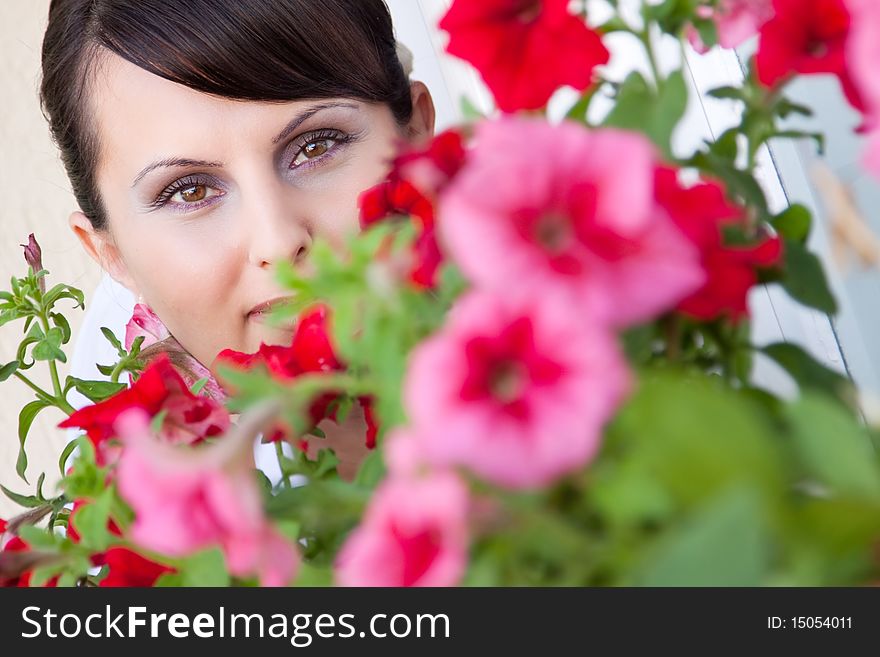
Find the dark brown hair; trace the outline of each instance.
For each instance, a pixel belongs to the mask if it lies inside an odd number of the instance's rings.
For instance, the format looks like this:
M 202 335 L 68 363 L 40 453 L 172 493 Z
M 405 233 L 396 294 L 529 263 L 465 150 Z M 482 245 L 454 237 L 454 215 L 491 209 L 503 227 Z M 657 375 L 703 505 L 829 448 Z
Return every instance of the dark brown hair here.
M 232 99 L 271 102 L 340 97 L 387 104 L 401 126 L 410 121 L 412 110 L 409 82 L 398 58 L 391 18 L 384 0 L 87 0 L 52 0 L 42 50 L 41 103 L 80 208 L 97 230 L 107 228 L 107 218 L 97 189 L 95 172 L 100 151 L 99 138 L 88 112 L 88 93 L 103 51 L 110 51 L 149 72 L 201 92 Z

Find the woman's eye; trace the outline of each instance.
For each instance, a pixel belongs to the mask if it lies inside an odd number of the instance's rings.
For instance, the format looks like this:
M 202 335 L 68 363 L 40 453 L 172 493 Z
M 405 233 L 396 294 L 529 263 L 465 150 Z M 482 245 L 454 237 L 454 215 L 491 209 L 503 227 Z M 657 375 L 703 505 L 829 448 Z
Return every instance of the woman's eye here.
M 331 138 L 325 138 L 310 141 L 301 149 L 292 163 L 290 168 L 295 168 L 311 160 L 317 159 L 327 154 L 336 144 L 336 140 Z
M 177 191 L 171 198 L 172 201 L 181 204 L 193 204 L 201 202 L 220 193 L 206 185 L 200 184 L 194 185 L 189 185 Z

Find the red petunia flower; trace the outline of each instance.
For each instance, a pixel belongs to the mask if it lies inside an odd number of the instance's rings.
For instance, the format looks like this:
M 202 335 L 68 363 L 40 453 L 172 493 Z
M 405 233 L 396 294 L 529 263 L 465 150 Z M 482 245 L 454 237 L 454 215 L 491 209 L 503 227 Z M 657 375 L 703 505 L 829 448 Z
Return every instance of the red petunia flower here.
M 195 444 L 224 432 L 230 425 L 229 415 L 222 405 L 210 398 L 193 394 L 166 356 L 160 356 L 151 362 L 131 388 L 124 390 L 103 402 L 79 410 L 58 426 L 62 428 L 76 427 L 85 430 L 95 446 L 99 463 L 104 464 L 112 460 L 107 442 L 115 435 L 114 424 L 120 414 L 131 408 L 140 408 L 153 417 L 166 410 L 160 435 L 167 442 L 175 444 Z
M 381 221 L 397 216 L 411 216 L 417 229 L 417 235 L 413 250 L 414 262 L 409 275 L 410 281 L 420 288 L 433 288 L 436 283 L 436 276 L 443 261 L 435 230 L 435 200 L 463 166 L 466 158 L 466 151 L 462 135 L 455 131 L 446 131 L 435 138 L 424 148 L 406 149 L 393 160 L 391 170 L 385 181 L 363 193 L 359 199 L 362 229 Z
M 328 311 L 325 306 L 319 305 L 301 316 L 290 346 L 273 346 L 262 344 L 257 352 L 250 354 L 229 350 L 222 351 L 215 360 L 214 369 L 225 364 L 245 371 L 264 366 L 273 378 L 281 382 L 291 381 L 304 374 L 337 371 L 345 368 L 337 358 L 328 333 Z M 310 409 L 310 419 L 314 426 L 327 418 L 335 420 L 335 411 L 331 409 L 339 395 L 328 392 L 312 402 Z M 372 412 L 370 399 L 365 397 L 357 399 L 364 409 L 368 427 L 365 441 L 368 447 L 374 448 L 378 429 Z M 283 439 L 290 433 L 286 426 L 280 425 L 267 434 L 267 441 L 274 442 Z
M 108 568 L 108 575 L 99 583 L 99 587 L 152 587 L 161 576 L 167 573 L 175 572 L 173 568 L 156 563 L 129 549 L 122 547 L 112 547 L 106 551 L 103 556 L 104 563 Z
M 108 570 L 106 577 L 99 583 L 99 587 L 152 587 L 161 575 L 174 572 L 173 568 L 152 561 L 125 547 L 111 547 L 105 552 L 92 555 L 91 560 L 95 566 L 106 566 Z M 67 537 L 77 544 L 80 540 L 80 535 L 76 525 L 78 511 L 86 504 L 83 500 L 77 500 L 74 504 L 68 524 Z M 109 532 L 120 537 L 123 533 L 111 518 L 106 526 Z
M 851 18 L 844 0 L 773 0 L 775 16 L 763 25 L 756 61 L 758 77 L 762 84 L 772 87 L 794 74 L 833 74 L 839 79 L 847 99 L 856 109 L 865 110 L 864 103 L 852 79 L 847 65 L 846 44 L 850 32 Z
M 757 270 L 778 265 L 782 255 L 782 241 L 776 236 L 766 237 L 757 244 L 749 246 L 729 246 L 724 244 L 722 229 L 725 224 L 734 224 L 742 221 L 744 217 L 741 209 L 727 201 L 723 187 L 714 182 L 705 182 L 686 189 L 679 184 L 676 170 L 661 166 L 656 173 L 656 194 L 658 203 L 667 210 L 675 224 L 698 248 L 707 277 L 706 283 L 678 305 L 678 310 L 697 319 L 711 320 L 725 315 L 736 321 L 748 315 L 747 296 L 750 289 L 758 283 Z
M 520 110 L 534 110 L 544 107 L 556 89 L 567 85 L 581 91 L 593 84 L 593 69 L 608 62 L 609 54 L 599 35 L 587 26 L 583 18 L 570 13 L 568 0 L 457 0 L 439 24 L 441 28 L 450 34 L 447 52 L 469 62 L 479 71 L 502 111 L 510 113 Z
M 9 588 L 29 588 L 33 571 L 29 569 L 15 576 L 4 578 L 0 572 L 0 587 Z M 4 554 L 18 553 L 24 555 L 30 552 L 31 548 L 26 542 L 19 537 L 15 536 L 7 542 L 0 552 L 0 559 Z M 60 576 L 54 576 L 45 583 L 42 587 L 56 587 Z M 38 565 L 40 558 L 36 557 L 30 565 Z

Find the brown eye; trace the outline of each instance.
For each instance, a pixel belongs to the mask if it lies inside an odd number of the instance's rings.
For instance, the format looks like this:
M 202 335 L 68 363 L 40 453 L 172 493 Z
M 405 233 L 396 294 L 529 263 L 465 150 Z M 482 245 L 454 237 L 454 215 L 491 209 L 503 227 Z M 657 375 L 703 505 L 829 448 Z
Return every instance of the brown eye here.
M 316 159 L 326 154 L 332 149 L 336 142 L 334 139 L 329 139 L 325 138 L 309 142 L 302 148 L 293 162 L 290 168 L 294 168 L 309 160 Z
M 189 203 L 198 202 L 205 199 L 207 195 L 207 188 L 203 185 L 195 185 L 180 191 L 183 201 Z
M 197 204 L 219 194 L 219 192 L 208 185 L 202 184 L 192 184 L 181 188 L 171 196 L 171 201 L 181 205 L 192 205 Z

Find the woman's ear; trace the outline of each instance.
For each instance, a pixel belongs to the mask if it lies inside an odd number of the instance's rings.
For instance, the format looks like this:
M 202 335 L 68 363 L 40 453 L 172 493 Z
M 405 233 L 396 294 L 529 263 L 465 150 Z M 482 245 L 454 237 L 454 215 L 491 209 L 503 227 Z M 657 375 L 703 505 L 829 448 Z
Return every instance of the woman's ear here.
M 411 85 L 413 112 L 408 128 L 409 136 L 412 141 L 424 141 L 434 136 L 436 112 L 432 97 L 426 85 L 418 81 L 413 81 Z
M 140 293 L 124 264 L 114 240 L 108 230 L 96 230 L 92 225 L 89 219 L 80 211 L 74 211 L 69 218 L 69 226 L 89 256 L 116 281 L 128 289 L 137 297 Z

